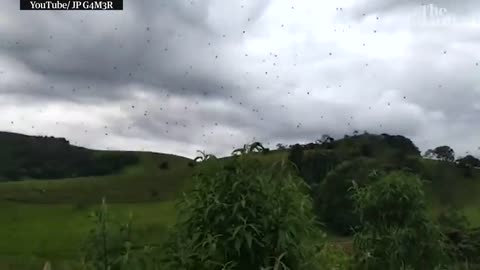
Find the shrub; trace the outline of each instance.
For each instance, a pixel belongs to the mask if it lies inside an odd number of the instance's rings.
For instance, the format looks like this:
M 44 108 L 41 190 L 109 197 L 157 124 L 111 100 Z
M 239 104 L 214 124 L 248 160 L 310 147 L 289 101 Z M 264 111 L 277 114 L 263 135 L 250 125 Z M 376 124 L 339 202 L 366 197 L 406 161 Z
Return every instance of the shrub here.
M 291 162 L 300 170 L 302 166 L 301 167 L 304 154 L 302 146 L 298 144 L 296 144 L 292 146 L 289 151 L 288 160 Z
M 444 243 L 445 239 L 436 225 L 427 219 L 422 183 L 418 177 L 402 172 L 394 172 L 385 176 L 381 180 L 362 188 L 355 188 L 353 197 L 355 204 L 355 213 L 360 216 L 362 230 L 355 234 L 354 241 L 355 269 L 362 269 L 434 269 L 448 261 Z
M 304 155 L 299 166 L 300 174 L 305 181 L 310 185 L 319 184 L 323 181 L 326 175 L 331 171 L 340 163 L 338 158 L 336 154 L 330 151 L 314 151 Z
M 328 173 L 323 181 L 314 191 L 314 196 L 315 208 L 321 220 L 326 223 L 329 229 L 337 233 L 344 235 L 349 235 L 353 234 L 353 229 L 358 226 L 360 221 L 358 216 L 354 211 L 354 205 L 351 196 L 351 188 L 353 179 L 359 185 L 365 185 L 373 180 L 370 174 L 376 164 L 366 158 L 359 158 L 354 160 L 341 163 L 335 169 Z
M 231 269 L 241 270 L 280 269 L 318 269 L 321 265 L 319 252 L 324 235 L 316 226 L 310 198 L 306 193 L 306 186 L 303 181 L 292 173 L 290 164 L 279 163 L 271 167 L 260 162 L 247 154 L 242 154 L 226 165 L 215 160 L 203 162 L 202 169 L 195 177 L 195 187 L 181 200 L 178 220 L 167 246 L 164 260 L 169 269 L 193 269 L 200 270 Z

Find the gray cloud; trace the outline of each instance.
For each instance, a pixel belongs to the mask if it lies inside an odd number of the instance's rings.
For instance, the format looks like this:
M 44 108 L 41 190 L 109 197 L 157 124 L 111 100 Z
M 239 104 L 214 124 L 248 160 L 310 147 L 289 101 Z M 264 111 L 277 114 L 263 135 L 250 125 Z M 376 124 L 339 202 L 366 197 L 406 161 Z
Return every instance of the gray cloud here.
M 329 4 L 310 1 L 292 6 L 290 1 L 169 1 L 125 0 L 124 12 L 73 12 L 19 11 L 16 1 L 10 1 L 0 12 L 0 99 L 0 128 L 8 131 L 64 136 L 76 143 L 90 147 L 159 151 L 191 156 L 199 149 L 222 155 L 229 153 L 232 148 L 256 139 L 270 144 L 314 141 L 326 133 L 339 137 L 356 130 L 380 133 L 385 132 L 410 136 L 423 150 L 441 144 L 450 144 L 461 154 L 470 151 L 478 154 L 478 137 L 480 129 L 471 124 L 480 119 L 480 58 L 477 31 L 473 24 L 423 25 L 415 22 L 405 23 L 420 3 L 415 1 L 368 1 L 349 6 L 347 0 Z M 453 7 L 446 1 L 433 2 L 461 19 L 480 10 L 472 0 Z

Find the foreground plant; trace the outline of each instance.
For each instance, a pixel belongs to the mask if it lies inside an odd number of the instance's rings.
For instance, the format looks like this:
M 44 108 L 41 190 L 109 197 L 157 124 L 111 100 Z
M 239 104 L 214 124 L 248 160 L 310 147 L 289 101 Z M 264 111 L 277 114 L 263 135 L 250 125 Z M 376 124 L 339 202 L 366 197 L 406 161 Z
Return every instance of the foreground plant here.
M 427 218 L 422 183 L 418 177 L 402 172 L 394 172 L 384 177 L 379 181 L 362 188 L 356 188 L 353 198 L 356 206 L 355 211 L 360 217 L 362 228 L 354 237 L 354 250 L 357 269 L 379 270 L 390 269 L 434 269 L 448 262 L 448 256 L 444 247 L 445 240 L 438 227 Z
M 165 262 L 168 269 L 218 270 L 223 269 L 248 270 L 273 269 L 277 270 L 286 269 L 298 270 L 309 269 L 322 269 L 320 254 L 321 246 L 324 241 L 324 235 L 316 226 L 310 197 L 306 194 L 307 188 L 303 181 L 291 173 L 291 167 L 289 163 L 280 162 L 272 166 L 263 164 L 246 153 L 242 153 L 227 164 L 212 160 L 210 164 L 211 168 L 196 175 L 194 189 L 186 194 L 180 204 L 180 214 L 167 248 Z
M 105 199 L 103 199 L 101 207 L 92 213 L 92 217 L 95 225 L 91 230 L 87 239 L 85 242 L 83 252 L 84 250 L 83 266 L 85 270 L 137 270 L 157 269 L 151 247 L 139 245 L 134 245 L 132 234 L 132 215 L 127 222 L 122 224 L 114 221 L 110 215 L 108 209 Z

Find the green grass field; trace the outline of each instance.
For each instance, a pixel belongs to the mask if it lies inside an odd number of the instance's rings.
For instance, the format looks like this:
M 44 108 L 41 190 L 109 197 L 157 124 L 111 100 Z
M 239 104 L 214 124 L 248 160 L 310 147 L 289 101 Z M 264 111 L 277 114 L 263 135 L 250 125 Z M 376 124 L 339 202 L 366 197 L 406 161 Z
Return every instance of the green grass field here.
M 174 223 L 176 214 L 174 200 L 191 183 L 190 179 L 194 169 L 188 165 L 189 159 L 171 155 L 148 153 L 139 153 L 140 163 L 114 175 L 99 177 L 78 178 L 54 180 L 34 180 L 0 183 L 0 270 L 17 269 L 21 270 L 40 269 L 46 260 L 51 261 L 56 269 L 72 269 L 80 255 L 79 251 L 88 231 L 94 225 L 88 216 L 105 195 L 113 215 L 124 222 L 131 211 L 134 217 L 134 227 L 142 243 L 160 244 L 165 238 L 168 227 Z M 480 226 L 480 211 L 477 207 L 480 203 L 480 173 L 476 171 L 472 179 L 461 178 L 459 171 L 452 167 L 446 167 L 440 173 L 450 175 L 447 182 L 432 182 L 427 185 L 426 192 L 432 216 L 451 203 L 463 209 L 474 226 Z M 258 155 L 266 162 L 278 161 L 287 156 L 286 152 L 276 152 L 266 155 Z M 435 173 L 439 165 L 435 161 L 425 160 L 424 165 Z M 160 169 L 159 164 L 166 160 L 169 164 L 169 169 Z M 342 244 L 348 243 L 349 239 L 341 238 Z M 336 242 L 338 238 L 333 235 L 329 238 Z
M 61 270 L 79 259 L 79 251 L 88 231 L 94 225 L 88 214 L 96 208 L 104 195 L 107 199 L 111 214 L 121 221 L 126 221 L 129 213 L 133 214 L 135 232 L 145 244 L 161 244 L 168 228 L 175 220 L 175 206 L 173 201 L 185 187 L 193 172 L 193 168 L 188 166 L 189 159 L 170 155 L 147 153 L 138 153 L 141 159 L 139 164 L 131 167 L 116 175 L 96 177 L 50 180 L 34 180 L 0 183 L 0 212 L 2 216 L 0 223 L 0 269 L 39 269 L 47 259 L 60 266 Z M 165 160 L 169 163 L 169 169 L 160 169 L 158 165 Z
M 0 211 L 4 217 L 0 229 L 0 255 L 0 268 L 5 269 L 8 265 L 23 262 L 28 258 L 35 263 L 42 262 L 49 260 L 57 263 L 62 261 L 73 262 L 79 260 L 79 253 L 82 243 L 93 224 L 88 215 L 94 208 L 77 209 L 75 205 L 65 204 L 37 204 L 4 203 L 0 205 Z M 151 203 L 109 204 L 110 213 L 116 220 L 123 221 L 127 220 L 129 213 L 132 213 L 134 220 L 133 226 L 142 243 L 156 245 L 160 244 L 165 238 L 168 228 L 175 221 L 175 211 L 174 204 L 170 202 Z

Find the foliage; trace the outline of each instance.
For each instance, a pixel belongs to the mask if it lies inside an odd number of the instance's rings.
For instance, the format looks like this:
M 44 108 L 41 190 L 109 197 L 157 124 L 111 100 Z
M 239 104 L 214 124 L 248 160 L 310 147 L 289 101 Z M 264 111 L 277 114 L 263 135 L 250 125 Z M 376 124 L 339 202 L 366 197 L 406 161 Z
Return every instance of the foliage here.
M 466 178 L 470 178 L 473 177 L 473 169 L 480 168 L 480 160 L 470 155 L 465 156 L 465 157 L 457 159 L 457 161 L 458 167 L 462 169 L 463 170 L 463 174 Z
M 242 147 L 244 148 L 238 148 L 232 151 L 232 154 L 233 156 L 237 155 L 241 155 L 249 153 L 256 153 L 263 152 L 267 149 L 259 142 L 255 142 L 251 144 L 246 144 Z
M 453 149 L 451 147 L 447 146 L 439 146 L 434 149 L 430 149 L 426 151 L 425 155 L 426 157 L 435 158 L 445 161 L 449 162 L 453 162 L 455 159 L 455 153 Z
M 215 156 L 211 154 L 206 154 L 206 152 L 205 151 L 197 150 L 197 151 L 200 155 L 195 158 L 194 161 L 195 162 L 201 162 L 212 159 L 216 159 L 216 156 Z
M 463 167 L 468 167 L 473 168 L 480 167 L 480 161 L 479 159 L 474 157 L 471 155 L 470 155 L 465 156 L 465 157 L 457 159 L 458 164 Z
M 417 146 L 409 139 L 403 136 L 399 135 L 393 135 L 385 134 L 385 133 L 381 135 L 383 139 L 386 143 L 389 146 L 395 149 L 401 150 L 402 154 L 405 155 L 420 156 L 420 152 Z
M 195 177 L 195 187 L 183 199 L 180 204 L 180 216 L 168 245 L 165 260 L 170 269 L 196 269 L 200 270 L 229 269 L 249 270 L 254 269 L 316 269 L 320 267 L 318 253 L 323 236 L 316 226 L 310 198 L 305 193 L 306 187 L 302 180 L 291 173 L 291 166 L 283 162 L 270 166 L 263 164 L 249 154 L 242 154 L 223 166 L 218 162 L 214 162 L 209 170 L 204 170 Z
M 322 139 L 317 139 L 315 142 L 318 144 L 326 144 L 331 143 L 335 141 L 331 136 L 327 134 L 323 134 L 321 138 Z
M 427 218 L 422 182 L 418 177 L 404 172 L 393 172 L 383 177 L 378 181 L 366 187 L 356 187 L 353 196 L 355 203 L 355 211 L 360 217 L 362 228 L 354 237 L 354 245 L 355 265 L 356 269 L 433 269 L 448 262 L 448 258 L 444 244 L 444 238 L 437 226 Z
M 339 160 L 337 156 L 334 152 L 326 150 L 304 151 L 302 146 L 298 144 L 291 147 L 290 152 L 288 158 L 297 168 L 300 176 L 313 188 L 322 182 L 325 176 L 339 164 Z
M 279 144 L 276 144 L 277 149 L 280 150 L 286 150 L 287 148 L 287 146 L 281 143 L 277 143 Z
M 448 238 L 447 245 L 449 254 L 452 259 L 458 264 L 469 265 L 467 266 L 471 267 L 466 269 L 480 269 L 480 228 L 468 228 L 463 230 L 455 230 L 449 231 L 445 233 Z
M 131 215 L 128 222 L 124 224 L 118 224 L 113 221 L 109 214 L 106 202 L 103 199 L 101 208 L 92 213 L 95 223 L 95 227 L 91 230 L 84 247 L 84 254 L 83 263 L 85 270 L 114 270 L 153 269 L 155 264 L 151 255 L 152 249 L 147 246 L 135 246 L 132 234 L 132 220 Z
M 319 259 L 319 263 L 322 267 L 322 269 L 335 270 L 341 270 L 350 269 L 352 263 L 351 256 L 349 255 L 339 247 L 331 243 L 326 242 L 322 247 L 318 255 Z
M 95 151 L 71 145 L 68 141 L 62 138 L 44 137 L 36 137 L 4 132 L 0 132 L 0 146 L 2 150 L 0 153 L 0 181 L 20 180 L 24 178 L 47 179 L 52 179 L 112 174 L 127 166 L 138 163 L 138 158 L 133 154 L 127 153 L 105 152 L 96 153 Z
M 455 208 L 449 207 L 441 212 L 438 217 L 438 221 L 444 234 L 449 238 L 446 241 L 449 254 L 451 258 L 460 263 L 469 265 L 476 264 L 480 264 L 480 228 L 471 228 L 470 223 L 464 213 Z
M 414 156 L 403 156 L 401 160 L 399 160 L 399 167 L 396 168 L 402 169 L 408 171 L 412 173 L 422 174 L 425 171 L 421 158 Z
M 302 166 L 302 164 L 304 153 L 302 146 L 299 144 L 294 144 L 290 149 L 288 159 L 291 162 L 296 166 L 299 171 Z
M 43 181 L 29 180 L 0 184 L 0 207 L 3 217 L 0 228 L 0 269 L 40 269 L 46 259 L 51 260 L 53 269 L 77 269 L 69 264 L 78 258 L 78 249 L 89 228 L 86 212 L 105 195 L 110 199 L 109 212 L 119 218 L 124 214 L 125 207 L 135 212 L 134 237 L 138 243 L 161 244 L 166 236 L 167 229 L 175 220 L 176 209 L 170 201 L 186 188 L 191 188 L 191 174 L 193 169 L 187 166 L 188 161 L 198 170 L 208 167 L 203 173 L 209 174 L 225 168 L 218 164 L 227 164 L 230 157 L 199 163 L 178 156 L 150 153 L 133 153 L 140 158 L 141 163 L 117 174 L 105 176 Z M 429 211 L 436 214 L 441 206 L 451 204 L 460 205 L 473 226 L 480 226 L 480 212 L 475 210 L 480 202 L 478 195 L 480 174 L 473 168 L 473 177 L 469 180 L 462 175 L 463 171 L 457 164 L 419 158 L 413 155 L 407 155 L 403 164 L 412 163 L 404 166 L 430 180 L 425 190 L 428 196 Z M 386 145 L 380 135 L 371 135 L 371 137 L 351 136 L 352 143 L 348 145 L 342 140 L 337 140 L 334 150 L 325 150 L 320 144 L 310 149 L 303 144 L 303 150 L 306 158 L 329 153 L 343 155 L 342 161 L 352 161 L 353 157 L 342 153 L 355 153 L 359 145 L 366 144 L 372 149 L 371 163 L 373 168 L 381 169 L 388 166 L 389 170 L 402 167 L 394 157 L 397 150 Z M 453 258 L 459 262 L 468 261 L 470 266 L 475 258 L 480 258 L 472 247 L 479 244 L 478 229 L 468 228 L 465 230 L 443 231 L 453 243 L 446 243 L 454 250 L 464 250 Z M 268 163 L 287 158 L 287 151 L 273 151 L 268 156 L 253 154 L 261 163 Z M 328 253 L 320 265 L 327 267 L 329 261 L 338 260 L 326 247 L 319 253 Z M 158 166 L 162 161 L 169 161 L 170 170 L 160 170 Z M 349 252 L 351 250 L 350 241 L 346 239 L 341 245 Z M 95 151 L 95 155 L 111 153 L 116 155 L 121 153 Z M 332 244 L 337 245 L 337 235 L 333 235 Z M 353 168 L 351 176 L 345 179 L 356 179 Z M 312 186 L 313 191 L 317 191 L 317 187 Z M 338 261 L 345 259 L 340 255 Z M 339 267 L 336 269 L 347 269 L 347 267 Z M 330 255 L 335 258 L 327 259 Z M 312 161 L 312 168 L 316 166 Z
M 4 183 L 0 183 L 0 202 L 15 201 L 27 203 L 72 204 L 79 202 L 92 205 L 99 203 L 104 196 L 108 198 L 110 203 L 127 202 L 165 201 L 174 199 L 182 192 L 185 185 L 189 183 L 194 169 L 186 165 L 189 159 L 172 155 L 141 152 L 134 153 L 140 160 L 139 164 L 128 168 L 116 174 L 102 176 L 44 180 L 28 180 Z M 157 166 L 163 161 L 169 161 L 169 170 L 162 170 Z M 158 197 L 152 198 L 151 189 L 158 190 Z
M 465 230 L 470 227 L 470 224 L 466 216 L 459 209 L 451 207 L 448 207 L 448 208 L 440 212 L 437 219 L 439 224 L 445 232 L 446 231 L 461 230 Z
M 357 159 L 343 162 L 328 173 L 322 183 L 313 192 L 314 195 L 315 209 L 322 221 L 325 222 L 329 229 L 337 233 L 344 235 L 349 235 L 353 234 L 353 229 L 359 225 L 359 218 L 354 212 L 354 205 L 351 196 L 351 189 L 353 181 L 362 186 L 373 181 L 375 177 L 371 173 L 376 166 L 375 162 L 371 160 L 363 158 L 357 158 Z

